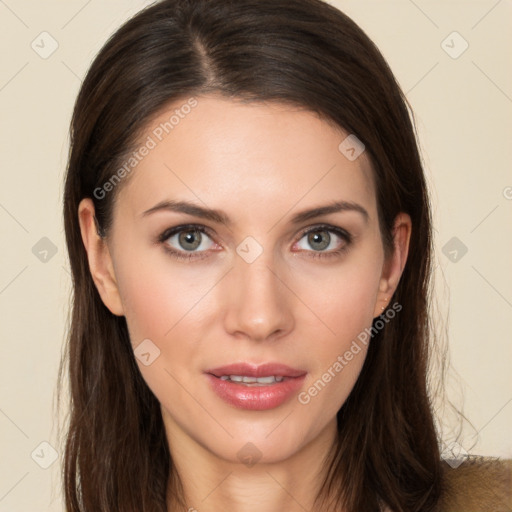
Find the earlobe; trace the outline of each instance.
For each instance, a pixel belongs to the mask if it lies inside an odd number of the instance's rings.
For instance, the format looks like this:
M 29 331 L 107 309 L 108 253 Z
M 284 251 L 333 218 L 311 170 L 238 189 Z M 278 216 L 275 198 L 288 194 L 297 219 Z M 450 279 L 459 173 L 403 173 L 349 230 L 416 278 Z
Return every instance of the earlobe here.
M 394 293 L 397 287 L 406 264 L 409 249 L 409 245 L 412 228 L 412 223 L 409 215 L 402 212 L 396 216 L 393 231 L 393 252 L 383 266 L 383 270 L 379 285 L 379 290 L 374 312 L 374 318 L 379 317 L 388 306 L 390 299 Z
M 118 316 L 123 316 L 124 312 L 115 275 L 111 256 L 105 239 L 100 236 L 99 229 L 95 215 L 95 210 L 93 202 L 90 198 L 85 198 L 80 202 L 78 210 L 78 216 L 82 238 L 87 254 L 91 275 L 102 300 L 106 307 L 114 314 Z

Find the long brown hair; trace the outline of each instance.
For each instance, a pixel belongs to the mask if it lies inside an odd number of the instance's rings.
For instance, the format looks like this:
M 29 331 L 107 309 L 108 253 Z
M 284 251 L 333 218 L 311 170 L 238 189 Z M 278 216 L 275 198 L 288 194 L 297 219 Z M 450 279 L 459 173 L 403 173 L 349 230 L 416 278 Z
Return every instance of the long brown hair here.
M 403 307 L 397 318 L 373 334 L 364 365 L 355 387 L 337 415 L 339 436 L 318 500 L 327 510 L 344 508 L 351 512 L 375 512 L 382 504 L 397 512 L 436 511 L 443 486 L 440 454 L 427 383 L 431 336 L 428 300 L 430 285 L 432 244 L 429 199 L 409 105 L 381 53 L 360 28 L 342 12 L 319 0 L 163 0 L 139 12 L 111 37 L 93 61 L 76 100 L 70 130 L 71 143 L 64 193 L 64 223 L 73 283 L 73 303 L 66 350 L 59 372 L 59 391 L 65 365 L 70 385 L 70 410 L 63 465 L 63 482 L 67 511 L 165 512 L 167 484 L 175 474 L 164 430 L 159 403 L 142 378 L 134 358 L 124 317 L 115 316 L 105 307 L 92 280 L 80 232 L 77 213 L 79 202 L 86 197 L 93 198 L 99 230 L 108 235 L 112 220 L 113 204 L 126 179 L 101 199 L 95 192 L 115 174 L 152 118 L 169 103 L 210 92 L 243 100 L 287 102 L 314 112 L 363 141 L 372 164 L 381 233 L 387 255 L 392 248 L 392 223 L 399 212 L 407 212 L 413 221 L 408 260 L 393 299 Z

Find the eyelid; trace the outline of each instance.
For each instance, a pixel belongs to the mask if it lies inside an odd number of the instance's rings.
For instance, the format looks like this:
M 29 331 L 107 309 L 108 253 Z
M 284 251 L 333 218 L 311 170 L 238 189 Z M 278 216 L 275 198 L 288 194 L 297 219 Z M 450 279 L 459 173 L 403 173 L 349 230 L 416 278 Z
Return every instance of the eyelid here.
M 158 242 L 164 242 L 173 235 L 186 230 L 197 230 L 206 234 L 211 238 L 215 237 L 213 230 L 207 226 L 200 224 L 188 223 L 190 224 L 181 224 L 165 230 L 158 237 Z M 334 232 L 340 236 L 345 236 L 349 241 L 354 237 L 349 232 L 342 228 L 324 223 L 318 223 L 316 224 L 310 225 L 300 230 L 296 236 L 296 240 L 300 240 L 305 235 L 312 231 L 323 229 L 329 231 Z
M 196 230 L 206 234 L 211 238 L 213 238 L 213 231 L 207 226 L 199 224 L 181 224 L 174 227 L 166 229 L 165 231 L 158 236 L 158 242 L 164 242 L 170 237 L 183 231 L 191 231 Z
M 214 244 L 219 245 L 212 235 L 213 231 L 208 226 L 197 224 L 187 223 L 189 224 L 181 224 L 165 230 L 158 236 L 155 242 L 157 244 L 162 245 L 163 249 L 176 260 L 186 260 L 184 261 L 200 260 L 208 257 L 210 250 L 196 251 L 187 251 L 176 249 L 165 242 L 173 236 L 185 231 L 198 231 L 208 236 Z
M 320 224 L 311 225 L 300 231 L 294 244 L 298 242 L 306 235 L 312 232 L 326 231 L 334 234 L 345 241 L 344 245 L 339 249 L 327 251 L 306 251 L 302 250 L 297 252 L 304 252 L 311 253 L 315 255 L 334 255 L 347 250 L 355 238 L 353 234 L 340 227 L 324 223 L 318 223 Z
M 213 230 L 207 226 L 200 224 L 188 223 L 178 225 L 167 229 L 157 237 L 156 242 L 162 244 L 167 252 L 179 259 L 186 259 L 190 260 L 208 257 L 209 250 L 197 251 L 184 251 L 169 247 L 165 242 L 171 237 L 181 232 L 196 230 L 205 234 L 212 239 L 213 244 L 223 247 L 215 239 L 215 235 Z M 301 250 L 295 252 L 302 252 L 309 253 L 315 257 L 325 257 L 334 256 L 343 252 L 348 249 L 353 240 L 354 236 L 346 230 L 340 227 L 324 223 L 317 223 L 301 229 L 295 238 L 294 244 L 301 240 L 308 233 L 324 230 L 333 233 L 345 241 L 344 245 L 339 249 L 327 251 Z
M 305 227 L 299 232 L 298 239 L 302 238 L 306 233 L 318 231 L 323 230 L 333 232 L 340 236 L 344 236 L 350 239 L 352 238 L 352 235 L 346 230 L 340 227 L 324 223 L 320 223 L 312 225 Z

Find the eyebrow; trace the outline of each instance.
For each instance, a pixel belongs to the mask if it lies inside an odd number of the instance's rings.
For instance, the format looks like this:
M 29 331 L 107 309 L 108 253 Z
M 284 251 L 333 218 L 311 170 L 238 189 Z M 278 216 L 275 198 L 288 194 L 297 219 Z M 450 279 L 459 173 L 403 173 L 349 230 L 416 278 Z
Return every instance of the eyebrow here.
M 234 223 L 226 213 L 220 210 L 207 208 L 203 207 L 191 202 L 185 201 L 163 200 L 151 208 L 143 212 L 140 216 L 145 217 L 159 211 L 168 211 L 187 214 L 230 226 Z M 328 214 L 348 211 L 359 212 L 362 216 L 367 224 L 369 220 L 369 215 L 366 209 L 358 203 L 347 201 L 336 201 L 329 204 L 308 209 L 295 214 L 291 219 L 291 224 L 298 224 L 317 217 Z

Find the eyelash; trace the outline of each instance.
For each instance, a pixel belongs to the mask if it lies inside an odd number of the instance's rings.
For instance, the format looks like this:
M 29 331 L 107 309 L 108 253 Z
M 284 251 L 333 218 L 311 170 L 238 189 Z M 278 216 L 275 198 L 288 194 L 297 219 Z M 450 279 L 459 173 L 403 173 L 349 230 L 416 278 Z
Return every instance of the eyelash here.
M 166 252 L 178 260 L 200 260 L 208 257 L 207 251 L 191 252 L 187 253 L 170 248 L 165 242 L 172 236 L 187 231 L 198 231 L 212 238 L 212 234 L 209 229 L 201 225 L 190 224 L 186 225 L 182 225 L 167 229 L 157 237 L 157 242 L 161 244 Z M 320 251 L 304 251 L 311 254 L 307 257 L 316 258 L 326 258 L 339 257 L 349 249 L 353 239 L 352 235 L 343 229 L 327 224 L 321 224 L 306 228 L 301 232 L 296 241 L 297 242 L 310 233 L 315 232 L 325 231 L 333 233 L 345 241 L 345 244 L 339 249 L 326 252 Z

